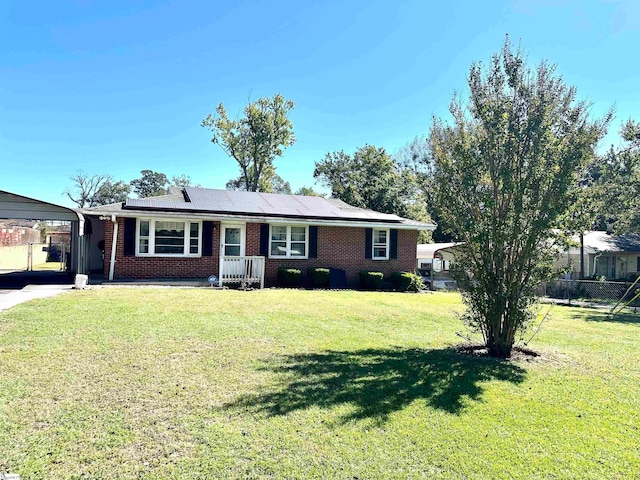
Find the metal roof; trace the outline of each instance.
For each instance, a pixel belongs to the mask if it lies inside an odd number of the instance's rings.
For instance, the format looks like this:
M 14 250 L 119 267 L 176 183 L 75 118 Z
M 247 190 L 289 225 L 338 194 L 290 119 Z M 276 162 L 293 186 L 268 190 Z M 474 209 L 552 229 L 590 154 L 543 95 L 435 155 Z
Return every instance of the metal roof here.
M 428 259 L 433 259 L 440 250 L 450 248 L 460 244 L 458 243 L 433 243 L 429 244 L 417 244 L 417 258 Z
M 219 215 L 259 217 L 270 217 L 311 220 L 324 220 L 364 222 L 411 225 L 419 229 L 434 229 L 434 225 L 410 220 L 397 216 L 351 206 L 339 200 L 313 196 L 291 195 L 186 187 L 183 192 L 183 196 L 177 195 L 139 199 L 128 199 L 119 209 L 117 205 L 98 207 L 91 210 L 107 212 L 135 210 L 140 211 L 152 211 L 170 213 L 176 212 L 207 213 Z
M 2 190 L 0 190 L 0 218 L 12 219 L 41 220 L 78 221 L 83 219 L 73 209 L 28 197 Z
M 602 231 L 589 231 L 584 234 L 584 246 L 587 253 L 607 252 L 614 253 L 640 253 L 640 235 L 636 234 L 615 235 Z M 579 254 L 579 247 L 573 247 L 569 252 Z M 574 240 L 579 243 L 579 237 L 575 236 Z

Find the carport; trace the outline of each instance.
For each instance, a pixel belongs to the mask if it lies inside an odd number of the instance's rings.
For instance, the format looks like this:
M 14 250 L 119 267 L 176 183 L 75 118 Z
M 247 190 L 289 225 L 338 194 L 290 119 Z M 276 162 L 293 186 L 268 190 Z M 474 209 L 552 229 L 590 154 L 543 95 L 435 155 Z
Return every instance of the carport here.
M 0 283 L 5 287 L 21 288 L 26 284 L 56 283 L 73 281 L 73 275 L 79 273 L 86 273 L 86 256 L 87 249 L 85 243 L 85 220 L 82 214 L 70 208 L 27 197 L 0 189 L 0 219 L 31 220 L 39 221 L 43 220 L 71 222 L 71 237 L 69 269 L 65 272 L 16 272 L 0 276 Z

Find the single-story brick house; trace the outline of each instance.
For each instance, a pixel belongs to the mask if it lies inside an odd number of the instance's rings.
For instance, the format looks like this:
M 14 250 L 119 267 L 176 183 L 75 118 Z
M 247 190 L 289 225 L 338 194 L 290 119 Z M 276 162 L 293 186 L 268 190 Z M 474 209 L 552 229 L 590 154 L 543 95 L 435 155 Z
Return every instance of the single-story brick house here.
M 238 273 L 250 271 L 252 277 L 263 277 L 267 286 L 276 285 L 278 267 L 295 267 L 306 273 L 307 267 L 324 267 L 345 270 L 348 286 L 357 286 L 359 270 L 382 271 L 386 276 L 395 271 L 415 271 L 417 234 L 422 230 L 432 231 L 435 225 L 351 206 L 339 200 L 310 196 L 286 195 L 186 187 L 182 189 L 172 189 L 168 195 L 141 199 L 128 199 L 123 203 L 83 209 L 82 214 L 90 221 L 88 254 L 91 271 L 101 270 L 107 279 L 184 278 L 207 278 L 215 274 L 221 284 L 236 281 Z
M 640 275 L 640 235 L 633 233 L 621 235 L 616 235 L 603 231 L 586 231 L 583 235 L 583 257 L 581 262 L 580 237 L 575 235 L 572 239 L 574 246 L 563 252 L 559 252 L 555 265 L 559 267 L 569 266 L 571 279 L 604 277 L 608 280 L 632 281 Z M 584 266 L 584 272 L 581 276 L 581 266 Z

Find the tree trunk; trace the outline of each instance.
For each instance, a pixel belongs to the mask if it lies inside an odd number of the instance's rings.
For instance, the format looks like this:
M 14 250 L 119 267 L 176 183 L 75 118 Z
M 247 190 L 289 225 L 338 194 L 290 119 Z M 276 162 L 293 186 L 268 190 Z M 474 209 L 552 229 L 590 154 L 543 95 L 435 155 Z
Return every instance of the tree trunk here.
M 496 340 L 490 339 L 487 346 L 488 350 L 488 354 L 492 357 L 501 358 L 510 358 L 513 345 L 513 341 L 509 341 L 508 339 L 498 337 Z

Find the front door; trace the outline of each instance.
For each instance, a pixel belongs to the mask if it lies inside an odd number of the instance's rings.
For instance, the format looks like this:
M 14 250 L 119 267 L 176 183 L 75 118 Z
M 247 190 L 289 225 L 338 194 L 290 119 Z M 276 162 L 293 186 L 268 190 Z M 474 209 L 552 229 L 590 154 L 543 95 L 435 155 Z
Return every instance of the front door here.
M 223 256 L 245 256 L 245 226 L 240 224 L 222 224 L 221 233 L 221 252 Z
M 235 276 L 241 273 L 244 269 L 242 262 L 236 261 L 224 261 L 225 257 L 241 257 L 245 255 L 245 224 L 223 224 L 221 226 L 221 246 L 220 251 L 221 255 L 220 262 L 220 284 L 222 284 L 223 277 Z

